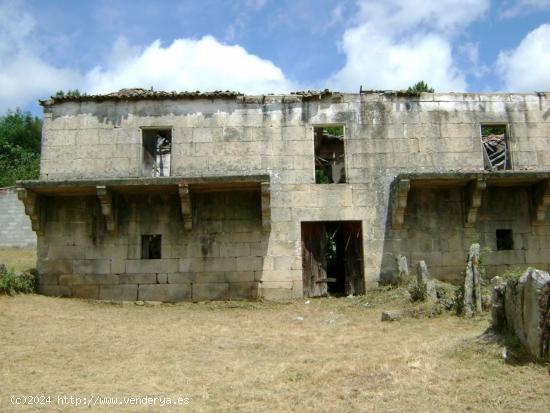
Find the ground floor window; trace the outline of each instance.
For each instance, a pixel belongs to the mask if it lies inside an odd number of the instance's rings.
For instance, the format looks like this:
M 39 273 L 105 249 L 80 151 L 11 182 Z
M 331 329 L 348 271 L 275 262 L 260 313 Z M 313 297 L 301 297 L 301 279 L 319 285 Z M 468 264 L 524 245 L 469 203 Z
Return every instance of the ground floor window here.
M 141 236 L 141 259 L 161 259 L 162 255 L 162 250 L 161 252 L 162 244 L 162 236 L 158 234 L 147 234 Z

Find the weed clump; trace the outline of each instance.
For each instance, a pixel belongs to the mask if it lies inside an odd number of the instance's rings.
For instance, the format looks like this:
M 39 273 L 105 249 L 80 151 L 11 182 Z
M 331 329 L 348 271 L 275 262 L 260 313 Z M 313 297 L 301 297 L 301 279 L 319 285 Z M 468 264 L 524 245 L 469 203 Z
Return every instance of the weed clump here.
M 0 293 L 9 295 L 13 295 L 18 293 L 22 293 L 26 294 L 35 292 L 36 284 L 36 278 L 34 274 L 30 272 L 16 272 L 12 269 L 8 270 L 5 266 L 1 265 L 0 268 Z

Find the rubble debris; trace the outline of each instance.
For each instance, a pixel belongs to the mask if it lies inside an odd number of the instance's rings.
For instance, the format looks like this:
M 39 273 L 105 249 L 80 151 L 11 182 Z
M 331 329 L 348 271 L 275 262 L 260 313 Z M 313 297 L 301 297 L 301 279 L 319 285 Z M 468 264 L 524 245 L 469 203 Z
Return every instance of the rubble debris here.
M 381 316 L 381 321 L 398 321 L 402 318 L 402 314 L 400 312 L 396 311 L 382 311 Z

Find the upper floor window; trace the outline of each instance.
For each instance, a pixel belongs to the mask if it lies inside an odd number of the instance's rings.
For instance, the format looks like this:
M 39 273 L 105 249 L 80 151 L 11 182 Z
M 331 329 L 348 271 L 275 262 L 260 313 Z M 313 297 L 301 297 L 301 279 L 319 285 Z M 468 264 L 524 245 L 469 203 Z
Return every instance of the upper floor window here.
M 315 182 L 319 184 L 326 183 L 346 183 L 346 176 L 344 144 L 344 126 L 330 126 L 328 127 L 314 127 L 315 166 Z
M 171 129 L 142 129 L 142 176 L 157 177 L 170 176 L 170 172 L 172 140 L 172 133 Z
M 505 170 L 510 169 L 510 164 L 508 142 L 507 129 L 507 125 L 481 125 L 481 138 L 483 150 L 484 162 L 484 166 L 485 170 Z

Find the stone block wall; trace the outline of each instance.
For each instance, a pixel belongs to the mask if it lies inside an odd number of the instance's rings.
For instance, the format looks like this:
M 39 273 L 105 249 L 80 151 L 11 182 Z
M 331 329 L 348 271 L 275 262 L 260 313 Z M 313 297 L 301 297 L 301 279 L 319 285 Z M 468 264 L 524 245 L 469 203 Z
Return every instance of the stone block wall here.
M 419 97 L 403 97 L 374 93 L 336 95 L 320 100 L 303 100 L 296 96 L 249 96 L 240 98 L 204 100 L 66 102 L 45 108 L 41 172 L 42 179 L 61 179 L 111 177 L 138 177 L 141 170 L 141 128 L 171 128 L 173 132 L 172 176 L 199 176 L 272 173 L 274 182 L 289 184 L 313 183 L 313 127 L 317 125 L 345 125 L 346 166 L 349 183 L 371 182 L 375 176 L 393 172 L 470 170 L 483 170 L 480 124 L 508 124 L 513 169 L 535 169 L 548 164 L 550 152 L 546 143 L 550 132 L 550 100 L 547 95 L 493 94 L 423 94 Z
M 31 223 L 25 212 L 23 204 L 18 200 L 15 188 L 0 188 L 0 247 L 36 247 L 36 236 L 31 227 Z
M 239 265 L 243 273 L 243 282 L 257 283 L 258 294 L 267 298 L 289 298 L 302 296 L 300 223 L 304 221 L 362 220 L 364 271 L 367 286 L 375 284 L 384 273 L 391 270 L 389 261 L 397 254 L 407 255 L 410 261 L 425 259 L 432 274 L 451 280 L 463 270 L 466 250 L 472 241 L 481 237 L 492 243 L 497 225 L 513 225 L 517 250 L 496 252 L 488 258 L 490 268 L 510 263 L 549 263 L 543 256 L 550 245 L 544 236 L 546 225 L 534 228 L 524 217 L 526 205 L 506 204 L 507 211 L 519 214 L 493 224 L 493 206 L 481 214 L 475 228 L 463 229 L 462 195 L 459 189 L 437 195 L 412 191 L 403 230 L 389 230 L 390 186 L 400 173 L 419 172 L 482 171 L 484 166 L 480 138 L 482 124 L 507 124 L 513 170 L 543 170 L 549 167 L 550 99 L 549 94 L 423 94 L 416 98 L 380 93 L 359 94 L 335 94 L 316 99 L 304 99 L 299 96 L 247 96 L 207 99 L 63 102 L 45 108 L 41 169 L 41 180 L 117 178 L 140 177 L 142 155 L 141 128 L 172 128 L 172 176 L 190 177 L 270 174 L 271 206 L 271 230 L 267 233 L 250 232 L 250 239 L 260 238 L 263 252 L 260 269 L 254 269 L 254 280 L 246 269 L 257 264 L 259 255 L 244 255 Z M 343 125 L 347 184 L 315 185 L 313 132 L 314 126 Z M 132 260 L 137 259 L 128 245 L 137 245 L 135 240 L 105 235 L 109 253 L 117 251 L 126 271 L 133 271 Z M 219 273 L 218 262 L 225 262 L 224 278 L 237 269 L 237 260 L 222 261 L 226 256 L 205 258 L 203 272 Z M 55 250 L 57 244 L 46 238 L 64 224 L 57 220 L 57 227 L 46 230 L 45 239 L 39 241 L 41 248 L 54 248 L 46 258 L 52 260 L 66 252 Z M 195 257 L 181 247 L 177 255 L 179 279 L 186 280 L 180 265 L 196 266 Z M 194 228 L 191 235 L 178 231 L 174 239 L 204 236 L 200 230 Z M 122 265 L 118 260 L 110 270 L 109 274 L 119 274 Z M 98 252 L 105 248 L 92 244 L 87 250 Z M 80 249 L 73 259 L 80 259 L 85 250 Z M 161 233 L 174 233 L 169 225 Z M 241 237 L 238 232 L 232 231 L 230 236 Z M 128 243 L 125 249 L 116 243 Z M 197 237 L 192 244 L 200 245 Z M 172 207 L 177 210 L 175 198 Z
M 501 274 L 509 268 L 533 266 L 548 272 L 550 260 L 550 221 L 533 224 L 530 208 L 531 198 L 531 187 L 490 187 L 484 192 L 482 205 L 478 211 L 477 220 L 473 227 L 464 227 L 465 216 L 464 187 L 434 189 L 430 188 L 414 189 L 409 193 L 408 204 L 403 228 L 398 231 L 388 231 L 385 242 L 382 266 L 383 278 L 391 278 L 396 270 L 395 254 L 402 254 L 406 256 L 409 263 L 413 264 L 421 260 L 426 261 L 431 275 L 444 281 L 461 282 L 469 246 L 473 243 L 479 243 L 482 247 L 482 257 L 487 279 Z M 507 250 L 497 250 L 496 229 L 512 229 L 513 241 L 512 249 Z
M 268 240 L 260 225 L 259 192 L 241 191 L 197 194 L 194 198 L 194 231 L 185 231 L 177 195 L 161 194 L 124 195 L 116 198 L 118 225 L 115 233 L 107 233 L 99 208 L 98 201 L 93 197 L 59 197 L 50 199 L 47 204 L 47 225 L 44 236 L 40 238 L 38 254 L 39 258 L 40 291 L 47 294 L 99 299 L 168 301 L 218 299 L 254 298 L 259 294 Z M 146 234 L 160 234 L 162 238 L 161 259 L 143 259 L 141 253 L 141 237 Z

